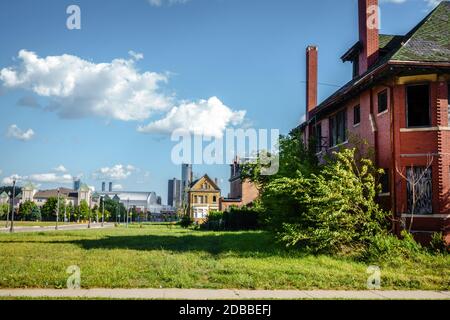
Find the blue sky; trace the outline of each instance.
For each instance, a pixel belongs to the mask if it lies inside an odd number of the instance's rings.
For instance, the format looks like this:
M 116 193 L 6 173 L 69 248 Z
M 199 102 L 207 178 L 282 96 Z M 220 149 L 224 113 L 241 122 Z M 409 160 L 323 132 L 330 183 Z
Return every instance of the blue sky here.
M 156 191 L 167 201 L 167 179 L 180 176 L 180 168 L 171 162 L 171 151 L 174 145 L 168 132 L 183 120 L 183 125 L 189 126 L 190 116 L 202 113 L 211 118 L 193 124 L 212 128 L 212 136 L 223 128 L 233 126 L 273 129 L 286 133 L 300 123 L 304 112 L 305 88 L 305 47 L 311 43 L 319 46 L 319 82 L 327 84 L 318 88 L 321 101 L 350 79 L 352 66 L 340 62 L 339 58 L 358 38 L 356 0 L 325 0 L 317 1 L 281 0 L 110 0 L 65 1 L 61 0 L 9 0 L 0 2 L 0 181 L 6 183 L 11 175 L 15 174 L 44 188 L 67 184 L 71 177 L 81 175 L 84 182 L 99 189 L 102 180 L 112 181 L 126 190 Z M 434 0 L 386 0 L 381 2 L 381 33 L 405 34 L 432 9 Z M 194 166 L 194 172 L 219 178 L 225 196 L 228 192 L 228 165 Z M 81 30 L 68 30 L 66 8 L 73 3 L 81 8 Z M 126 80 L 118 79 L 122 71 L 130 75 Z

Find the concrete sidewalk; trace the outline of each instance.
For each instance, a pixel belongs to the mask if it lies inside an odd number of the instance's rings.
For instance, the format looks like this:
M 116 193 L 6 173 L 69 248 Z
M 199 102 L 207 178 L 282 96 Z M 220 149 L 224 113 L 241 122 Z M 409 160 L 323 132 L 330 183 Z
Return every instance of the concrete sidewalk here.
M 44 297 L 59 298 L 87 298 L 122 299 L 165 299 L 198 300 L 259 299 L 342 299 L 369 300 L 387 300 L 391 299 L 400 300 L 450 300 L 450 291 L 368 291 L 327 291 L 323 290 L 307 291 L 273 290 L 229 290 L 225 289 L 221 290 L 197 289 L 82 289 L 78 290 L 60 289 L 0 289 L 0 297 L 21 297 L 40 298 Z
M 55 230 L 55 226 L 14 226 L 14 233 L 38 232 L 51 231 L 57 231 L 80 230 L 88 230 L 88 224 L 71 224 L 67 225 L 61 224 L 58 226 L 58 230 Z M 102 228 L 100 223 L 91 223 L 91 229 L 98 229 Z M 114 228 L 114 223 L 104 223 L 104 228 Z M 9 228 L 0 228 L 0 233 L 8 233 L 10 232 Z

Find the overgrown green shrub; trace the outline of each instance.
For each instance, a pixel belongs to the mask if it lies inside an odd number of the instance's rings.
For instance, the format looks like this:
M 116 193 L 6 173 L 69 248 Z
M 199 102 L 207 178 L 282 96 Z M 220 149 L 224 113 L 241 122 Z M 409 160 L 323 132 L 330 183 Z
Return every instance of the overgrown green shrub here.
M 405 259 L 411 259 L 416 260 L 420 258 L 420 255 L 425 253 L 421 245 L 415 241 L 412 235 L 406 231 L 403 231 L 400 238 L 394 235 L 386 234 L 378 234 L 373 237 L 369 245 L 365 248 L 360 257 L 363 260 L 369 262 L 397 262 L 401 263 L 405 261 Z
M 430 251 L 436 253 L 449 253 L 450 248 L 447 245 L 444 237 L 442 232 L 438 232 L 440 233 L 433 233 L 432 238 L 430 244 Z
M 186 228 L 190 227 L 194 222 L 189 215 L 183 215 L 179 223 L 181 227 Z
M 254 230 L 260 228 L 259 219 L 259 212 L 255 210 L 244 207 L 240 208 L 232 207 L 229 211 L 225 212 L 215 211 L 211 211 L 205 223 L 201 226 L 203 230 L 220 231 L 222 230 L 227 231 Z
M 281 178 L 270 183 L 265 190 L 266 201 L 279 202 L 286 202 L 298 209 L 295 215 L 288 217 L 282 215 L 284 222 L 278 232 L 279 239 L 289 246 L 300 245 L 314 252 L 338 252 L 354 246 L 365 246 L 369 244 L 374 236 L 386 233 L 387 213 L 382 210 L 375 201 L 379 188 L 375 178 L 377 171 L 369 159 L 361 159 L 358 163 L 355 159 L 355 149 L 346 149 L 334 154 L 334 160 L 327 163 L 318 174 L 313 174 L 308 179 L 298 172 L 296 178 Z

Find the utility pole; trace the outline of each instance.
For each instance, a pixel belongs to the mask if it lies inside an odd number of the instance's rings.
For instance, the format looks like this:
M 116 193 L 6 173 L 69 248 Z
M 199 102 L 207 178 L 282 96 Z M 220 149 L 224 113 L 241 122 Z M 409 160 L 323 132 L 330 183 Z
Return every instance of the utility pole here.
M 13 188 L 12 203 L 11 220 L 10 233 L 14 232 L 14 210 L 15 194 L 15 190 L 16 180 L 13 180 Z
M 58 230 L 58 226 L 59 214 L 60 198 L 60 190 L 58 187 L 57 194 L 57 202 L 56 219 L 56 223 L 55 230 Z

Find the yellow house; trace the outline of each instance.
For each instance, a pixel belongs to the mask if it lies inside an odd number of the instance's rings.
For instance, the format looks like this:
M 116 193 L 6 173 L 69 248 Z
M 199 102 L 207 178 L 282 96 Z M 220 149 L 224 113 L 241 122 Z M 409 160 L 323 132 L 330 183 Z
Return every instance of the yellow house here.
M 188 191 L 189 207 L 189 212 L 192 219 L 197 222 L 203 222 L 207 217 L 210 211 L 215 211 L 219 210 L 219 202 L 221 191 L 216 182 L 211 179 L 208 175 L 204 175 L 203 177 L 191 183 L 190 187 Z

